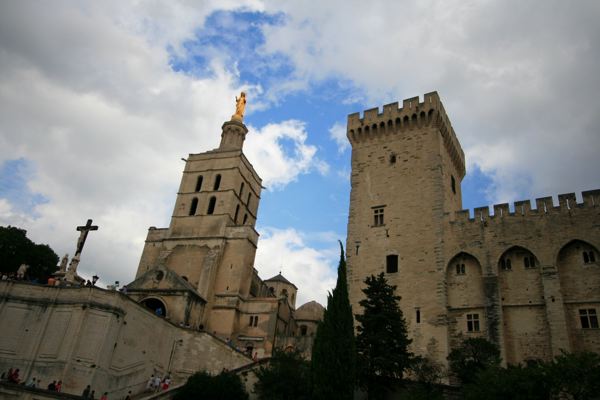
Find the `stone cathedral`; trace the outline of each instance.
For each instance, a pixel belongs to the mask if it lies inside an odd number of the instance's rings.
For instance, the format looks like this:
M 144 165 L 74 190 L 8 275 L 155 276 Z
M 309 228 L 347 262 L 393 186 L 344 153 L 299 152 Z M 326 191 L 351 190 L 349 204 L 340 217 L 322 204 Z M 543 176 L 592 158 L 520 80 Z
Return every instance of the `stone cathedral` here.
M 43 285 L 13 280 L 0 280 L 0 371 L 18 367 L 21 381 L 39 379 L 46 385 L 53 380 L 62 381 L 62 392 L 79 395 L 88 384 L 98 393 L 109 392 L 109 398 L 124 398 L 130 389 L 134 394 L 144 391 L 150 375 L 171 376 L 174 385 L 181 385 L 193 372 L 204 371 L 215 374 L 224 369 L 242 371 L 248 390 L 252 392 L 252 379 L 248 379 L 248 372 L 260 365 L 256 362 L 270 356 L 275 348 L 299 350 L 305 357 L 310 357 L 316 327 L 324 312 L 323 306 L 313 301 L 296 308 L 297 287 L 280 274 L 263 281 L 254 266 L 258 237 L 255 226 L 262 187 L 260 178 L 241 149 L 248 130 L 243 123 L 245 97 L 243 93 L 237 101 L 236 113 L 222 127 L 221 144 L 216 150 L 188 155 L 169 228 L 149 228 L 135 279 L 123 292 L 83 286 L 76 270 L 88 230 L 99 229 L 90 223 L 77 229 L 82 231 L 75 258 L 67 272 L 65 258 L 55 276 L 60 284 Z M 0 398 L 27 398 L 46 399 L 42 392 L 0 382 Z
M 554 205 L 552 197 L 537 198 L 533 208 L 529 200 L 493 205 L 493 215 L 487 207 L 476 208 L 472 217 L 469 210 L 462 210 L 461 182 L 465 175 L 465 156 L 437 92 L 425 94 L 423 102 L 417 97 L 403 101 L 402 107 L 395 103 L 348 116 L 347 136 L 352 146 L 351 192 L 347 244 L 347 258 L 350 299 L 356 314 L 363 294 L 360 290 L 366 276 L 383 272 L 402 298 L 400 304 L 406 319 L 413 351 L 445 365 L 450 350 L 469 337 L 485 337 L 499 345 L 504 360 L 511 365 L 531 359 L 550 359 L 562 350 L 573 352 L 583 350 L 600 352 L 600 332 L 598 319 L 600 301 L 600 190 L 583 192 L 580 204 L 573 193 L 558 195 L 558 204 Z

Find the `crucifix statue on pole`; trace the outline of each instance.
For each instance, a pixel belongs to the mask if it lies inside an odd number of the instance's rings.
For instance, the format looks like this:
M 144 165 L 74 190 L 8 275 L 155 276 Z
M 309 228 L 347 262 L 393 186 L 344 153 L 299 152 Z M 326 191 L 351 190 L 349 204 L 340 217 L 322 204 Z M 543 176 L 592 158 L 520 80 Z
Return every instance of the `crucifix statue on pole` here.
M 83 248 L 89 232 L 92 231 L 98 230 L 98 226 L 92 225 L 92 219 L 88 219 L 86 225 L 76 227 L 77 231 L 80 231 L 80 235 L 78 239 L 77 244 L 76 251 L 69 265 L 69 268 L 67 274 L 67 281 L 73 281 L 77 279 L 77 269 L 80 259 Z

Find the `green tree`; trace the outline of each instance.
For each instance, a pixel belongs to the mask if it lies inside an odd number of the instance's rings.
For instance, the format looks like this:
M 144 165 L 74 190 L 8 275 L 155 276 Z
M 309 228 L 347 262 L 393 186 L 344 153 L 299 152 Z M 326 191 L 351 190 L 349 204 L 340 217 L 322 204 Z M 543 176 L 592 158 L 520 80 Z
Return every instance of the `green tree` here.
M 198 372 L 189 378 L 185 384 L 175 395 L 174 400 L 187 400 L 191 399 L 200 400 L 248 400 L 248 396 L 239 376 L 233 373 L 227 372 L 223 372 L 216 376 L 212 376 L 206 372 Z
M 464 386 L 465 400 L 502 400 L 506 399 L 523 400 L 546 400 L 550 398 L 550 382 L 547 375 L 547 366 L 543 363 L 532 362 L 525 366 L 518 365 L 505 368 L 494 366 L 480 370 L 477 374 L 474 382 Z
M 254 389 L 261 400 L 278 400 L 282 399 L 295 400 L 309 400 L 311 396 L 310 363 L 304 359 L 298 351 L 288 351 L 276 350 L 273 354 L 268 367 L 261 367 L 257 372 L 258 381 L 255 385 Z
M 370 399 L 378 399 L 383 397 L 403 376 L 404 371 L 409 367 L 412 355 L 407 348 L 412 340 L 408 339 L 406 323 L 398 304 L 401 298 L 395 294 L 396 287 L 388 284 L 382 272 L 376 277 L 372 275 L 365 280 L 366 287 L 362 290 L 366 297 L 359 303 L 363 309 L 363 314 L 356 315 L 356 319 L 360 324 L 357 329 L 358 333 L 356 342 L 358 370 L 358 380 L 361 387 L 367 391 Z
M 313 392 L 313 399 L 318 400 L 352 399 L 354 394 L 355 374 L 355 343 L 352 310 L 349 302 L 346 273 L 346 266 L 343 247 L 340 241 L 341 251 L 338 272 L 337 283 L 332 293 L 328 294 L 328 301 L 323 320 L 318 326 L 313 347 L 311 368 L 312 372 Z
M 406 383 L 405 387 L 401 388 L 399 398 L 402 400 L 441 400 L 444 398 L 440 384 L 444 375 L 442 366 L 438 364 L 426 357 L 416 356 L 411 361 L 409 369 L 410 371 L 411 381 Z
M 447 358 L 449 362 L 450 371 L 464 384 L 474 382 L 477 376 L 477 373 L 488 368 L 499 366 L 501 361 L 500 352 L 497 345 L 483 338 L 468 338 L 459 347 L 452 350 Z
M 26 231 L 19 228 L 9 226 L 7 227 L 0 227 L 0 271 L 4 273 L 16 272 L 21 264 L 28 264 L 30 267 L 26 274 L 29 279 L 37 279 L 41 282 L 45 282 L 50 275 L 55 271 L 58 263 L 59 257 L 48 245 L 36 244 L 26 237 Z
M 548 367 L 554 393 L 561 398 L 571 398 L 575 400 L 597 399 L 600 392 L 600 355 L 592 352 L 570 353 L 564 353 L 555 357 Z

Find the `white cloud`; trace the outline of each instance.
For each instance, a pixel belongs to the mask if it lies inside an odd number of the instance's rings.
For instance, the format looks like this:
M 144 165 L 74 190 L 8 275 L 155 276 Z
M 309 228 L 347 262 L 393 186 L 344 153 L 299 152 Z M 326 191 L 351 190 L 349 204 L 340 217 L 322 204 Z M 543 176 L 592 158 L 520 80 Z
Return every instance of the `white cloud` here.
M 297 307 L 309 301 L 315 300 L 325 306 L 327 305 L 326 300 L 327 292 L 332 290 L 335 285 L 337 277 L 337 266 L 339 259 L 339 247 L 335 240 L 331 240 L 331 247 L 327 250 L 318 250 L 307 244 L 303 234 L 293 228 L 281 229 L 267 227 L 262 229 L 255 264 L 261 278 L 268 279 L 276 275 L 281 271 L 284 276 L 298 287 Z M 333 237 L 331 233 L 322 233 L 318 235 L 310 235 L 328 241 Z
M 578 2 L 577 7 L 556 0 L 527 2 L 511 1 L 465 2 L 460 0 L 411 2 L 371 1 L 367 8 L 360 1 L 338 1 L 317 2 L 309 8 L 298 2 L 266 1 L 268 11 L 283 11 L 286 15 L 285 23 L 265 27 L 266 42 L 262 51 L 286 55 L 294 65 L 293 82 L 305 82 L 305 88 L 316 81 L 336 78 L 351 82 L 364 91 L 365 107 L 372 107 L 438 90 L 467 155 L 483 163 L 481 167 L 493 177 L 494 185 L 489 190 L 489 200 L 494 201 L 512 196 L 522 197 L 596 188 L 600 159 L 594 150 L 600 148 L 600 136 L 596 133 L 600 120 L 600 105 L 597 100 L 600 83 L 597 67 L 600 62 L 600 26 L 594 18 L 600 14 L 600 4 L 594 0 Z M 486 146 L 501 148 L 507 155 L 500 157 L 485 151 Z
M 296 120 L 289 120 L 278 123 L 274 123 L 266 125 L 260 129 L 249 126 L 249 131 L 244 147 L 244 152 L 251 161 L 263 180 L 263 185 L 270 189 L 280 189 L 289 183 L 297 179 L 299 175 L 308 173 L 315 170 L 322 174 L 326 174 L 329 168 L 328 164 L 316 157 L 317 147 L 306 143 L 308 136 L 303 122 Z
M 338 152 L 341 153 L 350 148 L 350 144 L 346 136 L 346 125 L 339 122 L 336 122 L 329 130 L 330 138 L 336 142 L 338 146 Z
M 117 2 L 92 3 L 83 5 L 56 2 L 45 4 L 19 2 L 3 5 L 0 17 L 0 164 L 9 159 L 24 158 L 36 172 L 26 184 L 31 192 L 43 195 L 48 201 L 35 207 L 27 217 L 15 212 L 6 199 L 0 203 L 1 222 L 26 228 L 32 241 L 48 243 L 61 255 L 73 252 L 78 234 L 75 227 L 91 217 L 101 228 L 88 237 L 80 266 L 81 273 L 86 276 L 96 273 L 106 282 L 132 280 L 136 270 L 148 225 L 167 226 L 183 165 L 179 159 L 191 152 L 205 151 L 218 146 L 221 125 L 232 113 L 236 94 L 241 86 L 233 74 L 217 62 L 210 63 L 211 77 L 201 79 L 171 70 L 166 44 L 174 45 L 189 37 L 215 6 L 195 7 L 172 3 L 166 8 L 158 4 L 146 3 L 130 6 Z

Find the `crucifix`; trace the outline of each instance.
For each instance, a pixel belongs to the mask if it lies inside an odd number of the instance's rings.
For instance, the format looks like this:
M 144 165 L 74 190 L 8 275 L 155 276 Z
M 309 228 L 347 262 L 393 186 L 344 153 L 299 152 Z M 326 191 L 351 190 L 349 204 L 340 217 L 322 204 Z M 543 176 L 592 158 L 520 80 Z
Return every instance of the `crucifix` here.
M 78 226 L 76 229 L 81 232 L 77 242 L 76 252 L 69 265 L 69 271 L 75 274 L 80 260 L 80 256 L 84 246 L 88 233 L 92 231 L 98 230 L 98 226 L 92 225 L 92 219 L 88 219 L 86 225 L 82 226 Z

